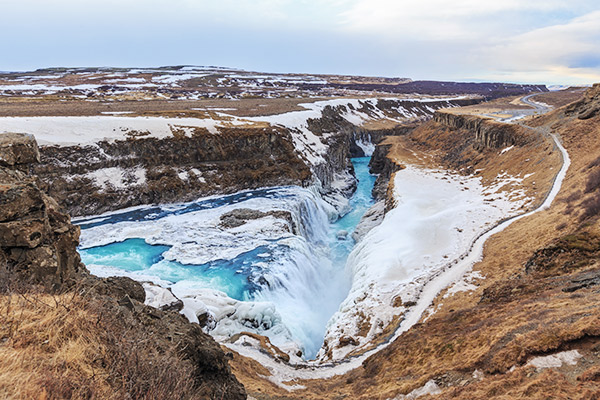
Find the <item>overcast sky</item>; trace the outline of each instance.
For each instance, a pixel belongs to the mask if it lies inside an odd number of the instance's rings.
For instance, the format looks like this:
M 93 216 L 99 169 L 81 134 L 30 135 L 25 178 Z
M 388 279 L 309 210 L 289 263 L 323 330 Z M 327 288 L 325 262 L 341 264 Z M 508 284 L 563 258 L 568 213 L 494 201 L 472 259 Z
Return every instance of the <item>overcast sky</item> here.
M 0 70 L 28 70 L 51 66 L 126 66 L 205 65 L 225 66 L 267 72 L 333 73 L 443 80 L 529 82 L 556 84 L 592 83 L 600 81 L 600 1 L 594 0 L 203 0 L 0 0 L 2 19 L 0 26 Z

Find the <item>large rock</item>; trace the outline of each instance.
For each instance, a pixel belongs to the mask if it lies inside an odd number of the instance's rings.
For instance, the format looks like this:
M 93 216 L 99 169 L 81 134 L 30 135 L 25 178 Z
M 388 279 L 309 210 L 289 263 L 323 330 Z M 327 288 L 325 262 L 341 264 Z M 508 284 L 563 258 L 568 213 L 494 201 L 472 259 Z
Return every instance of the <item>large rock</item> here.
M 32 249 L 38 247 L 44 240 L 47 234 L 47 225 L 45 220 L 41 219 L 28 219 L 23 220 L 0 223 L 0 242 L 3 247 L 26 247 Z
M 600 83 L 596 83 L 598 84 L 594 84 L 592 88 L 588 89 L 583 99 L 569 106 L 566 111 L 567 115 L 576 115 L 579 119 L 584 120 L 592 118 L 600 114 Z
M 12 278 L 53 287 L 59 287 L 70 280 L 75 281 L 85 270 L 77 251 L 79 236 L 79 228 L 70 223 L 70 217 L 63 212 L 55 201 L 43 193 L 37 185 L 36 179 L 23 172 L 29 168 L 29 164 L 39 161 L 38 145 L 30 134 L 0 134 L 0 252 L 1 268 L 5 269 Z
M 33 135 L 20 133 L 5 133 L 0 135 L 0 166 L 7 166 L 11 167 L 20 165 L 29 164 L 40 161 L 40 156 L 37 143 Z

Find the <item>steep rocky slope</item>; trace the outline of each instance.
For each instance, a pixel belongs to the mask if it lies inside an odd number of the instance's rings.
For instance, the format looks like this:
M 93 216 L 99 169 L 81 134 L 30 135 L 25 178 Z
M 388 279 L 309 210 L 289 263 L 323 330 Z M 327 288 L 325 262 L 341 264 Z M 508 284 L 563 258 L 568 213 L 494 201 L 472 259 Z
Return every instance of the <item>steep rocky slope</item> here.
M 127 278 L 102 279 L 89 275 L 77 253 L 79 230 L 53 199 L 40 190 L 37 179 L 26 172 L 39 160 L 38 146 L 31 135 L 2 134 L 0 140 L 0 321 L 0 398 L 29 398 L 33 396 L 45 398 L 162 398 L 173 395 L 184 398 L 242 399 L 246 397 L 244 389 L 231 373 L 226 356 L 214 340 L 177 313 L 161 311 L 144 305 L 145 293 L 141 285 Z
M 239 190 L 278 185 L 307 184 L 311 177 L 310 169 L 295 153 L 289 136 L 273 128 L 248 128 L 244 129 L 223 129 L 217 136 L 205 130 L 198 130 L 190 136 L 181 135 L 170 138 L 141 138 L 112 142 L 102 141 L 92 146 L 46 146 L 42 148 L 41 164 L 33 169 L 42 180 L 44 189 L 61 203 L 73 215 L 87 215 L 144 204 L 190 201 L 202 196 L 217 193 L 231 193 Z
M 85 270 L 76 251 L 79 235 L 79 228 L 71 225 L 69 217 L 61 212 L 57 203 L 38 188 L 36 178 L 29 176 L 26 172 L 32 164 L 39 162 L 40 157 L 37 144 L 31 135 L 5 134 L 0 137 L 0 263 L 7 265 L 9 271 L 22 278 L 53 287 L 75 279 Z

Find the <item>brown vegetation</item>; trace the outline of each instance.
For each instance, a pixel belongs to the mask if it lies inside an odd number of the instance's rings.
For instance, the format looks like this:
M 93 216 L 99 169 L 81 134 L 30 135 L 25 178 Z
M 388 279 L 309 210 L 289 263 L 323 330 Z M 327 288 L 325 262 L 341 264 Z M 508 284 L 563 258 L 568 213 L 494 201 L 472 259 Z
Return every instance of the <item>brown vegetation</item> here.
M 545 93 L 540 94 L 535 96 L 532 100 L 541 102 L 547 104 L 556 108 L 562 107 L 569 104 L 574 102 L 580 100 L 585 93 L 587 88 L 581 88 L 575 87 L 573 88 L 569 88 L 564 90 Z
M 39 293 L 4 293 L 0 299 L 0 398 L 75 399 L 136 399 L 193 398 L 202 392 L 194 387 L 193 368 L 189 360 L 182 360 L 174 346 L 164 348 L 156 347 L 157 339 L 146 332 L 125 326 L 118 318 L 122 315 L 110 313 L 113 307 L 98 301 L 90 301 L 74 293 L 55 295 Z
M 4 134 L 0 139 L 0 398 L 31 399 L 161 399 L 166 398 L 245 399 L 245 391 L 232 374 L 225 355 L 216 342 L 195 324 L 191 324 L 181 315 L 144 306 L 145 294 L 143 287 L 129 278 L 98 278 L 90 275 L 81 262 L 76 249 L 79 238 L 79 228 L 72 225 L 57 203 L 38 188 L 36 178 L 24 173 L 40 158 L 35 140 L 29 135 Z

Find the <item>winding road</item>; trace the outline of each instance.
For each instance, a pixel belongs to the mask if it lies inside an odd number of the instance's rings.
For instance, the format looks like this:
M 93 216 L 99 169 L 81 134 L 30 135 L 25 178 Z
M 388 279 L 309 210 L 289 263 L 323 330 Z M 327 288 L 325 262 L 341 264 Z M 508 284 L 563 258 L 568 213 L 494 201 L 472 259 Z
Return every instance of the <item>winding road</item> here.
M 513 123 L 521 120 L 528 116 L 545 114 L 553 108 L 545 104 L 533 101 L 532 98 L 540 94 L 541 93 L 535 93 L 523 97 L 519 100 L 526 105 L 532 107 L 531 109 L 507 109 L 500 112 L 488 114 L 483 114 L 483 115 L 494 119 L 500 122 Z

